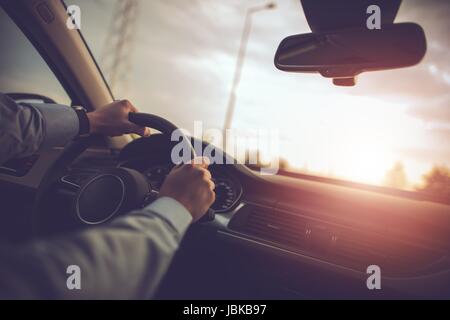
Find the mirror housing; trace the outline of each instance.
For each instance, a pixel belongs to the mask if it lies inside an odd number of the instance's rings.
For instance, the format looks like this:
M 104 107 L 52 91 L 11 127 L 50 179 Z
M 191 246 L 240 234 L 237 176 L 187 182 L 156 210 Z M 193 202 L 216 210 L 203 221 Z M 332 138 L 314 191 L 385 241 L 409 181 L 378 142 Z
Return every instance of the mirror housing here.
M 352 29 L 343 29 L 330 32 L 320 33 L 299 34 L 287 37 L 280 44 L 275 55 L 275 66 L 282 71 L 295 72 L 317 72 L 328 78 L 333 78 L 334 85 L 354 85 L 356 76 L 363 72 L 385 70 L 411 66 L 420 62 L 426 53 L 426 38 L 423 30 L 419 25 L 412 23 L 400 23 L 398 24 L 388 24 L 377 30 L 371 30 L 362 28 Z

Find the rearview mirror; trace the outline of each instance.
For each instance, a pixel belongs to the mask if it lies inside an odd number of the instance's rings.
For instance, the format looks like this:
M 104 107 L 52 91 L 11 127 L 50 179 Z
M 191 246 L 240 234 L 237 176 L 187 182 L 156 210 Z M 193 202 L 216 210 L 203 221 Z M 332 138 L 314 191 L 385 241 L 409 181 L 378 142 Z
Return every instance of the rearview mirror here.
M 359 29 L 346 29 L 317 34 L 312 33 L 295 35 L 285 38 L 280 44 L 275 56 L 275 66 L 281 70 L 291 72 L 319 72 L 323 77 L 333 78 L 333 82 L 337 85 L 354 85 L 354 77 L 363 72 L 391 69 L 412 66 L 421 61 L 426 51 L 426 40 L 423 30 L 419 25 L 412 23 L 395 24 L 383 25 L 382 29 L 377 30 Z

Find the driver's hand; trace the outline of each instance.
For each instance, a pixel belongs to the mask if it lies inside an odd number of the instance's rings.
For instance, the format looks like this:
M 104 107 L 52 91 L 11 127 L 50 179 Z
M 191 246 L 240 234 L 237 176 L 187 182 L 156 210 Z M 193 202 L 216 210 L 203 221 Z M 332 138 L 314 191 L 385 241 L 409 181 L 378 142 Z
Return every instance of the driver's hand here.
M 95 134 L 101 134 L 109 136 L 119 136 L 125 134 L 134 133 L 143 136 L 149 136 L 151 132 L 149 128 L 139 126 L 133 123 L 128 120 L 128 114 L 131 112 L 138 112 L 137 108 L 132 105 L 128 100 L 120 100 L 109 104 L 93 112 L 87 114 L 90 124 L 90 133 Z
M 193 163 L 176 166 L 166 178 L 160 190 L 159 197 L 167 196 L 176 200 L 182 204 L 191 214 L 193 218 L 193 221 L 197 221 L 204 215 L 215 200 L 215 195 L 214 191 L 215 185 L 211 179 L 211 175 L 207 168 L 208 166 L 208 162 L 206 158 L 199 162 L 197 158 Z

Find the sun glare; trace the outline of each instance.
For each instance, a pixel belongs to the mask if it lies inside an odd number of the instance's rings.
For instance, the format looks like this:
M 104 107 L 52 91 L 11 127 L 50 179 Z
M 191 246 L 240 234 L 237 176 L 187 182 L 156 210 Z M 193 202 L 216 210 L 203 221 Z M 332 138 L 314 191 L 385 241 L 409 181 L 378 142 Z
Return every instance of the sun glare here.
M 405 105 L 386 101 L 370 97 L 354 96 L 347 94 L 336 96 L 331 93 L 318 100 L 316 96 L 305 95 L 302 100 L 304 107 L 291 106 L 286 114 L 283 127 L 281 125 L 280 158 L 288 160 L 290 168 L 308 173 L 378 185 L 383 185 L 386 174 L 396 163 L 402 160 L 398 157 L 397 150 L 405 145 L 408 139 L 421 139 L 411 134 L 415 128 L 415 123 L 405 112 Z M 413 177 L 405 189 L 417 183 L 420 176 L 419 172 L 414 172 L 414 166 L 407 166 L 409 176 Z M 245 113 L 240 116 L 245 118 Z M 314 107 L 305 107 L 309 105 Z

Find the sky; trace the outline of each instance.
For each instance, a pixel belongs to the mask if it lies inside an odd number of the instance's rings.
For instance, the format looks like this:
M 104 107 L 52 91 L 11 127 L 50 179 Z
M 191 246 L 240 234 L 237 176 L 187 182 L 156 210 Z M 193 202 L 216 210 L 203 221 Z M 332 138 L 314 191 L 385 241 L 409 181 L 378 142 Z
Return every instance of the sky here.
M 328 176 L 379 185 L 383 184 L 386 172 L 398 162 L 402 162 L 408 181 L 406 188 L 411 188 L 421 180 L 421 176 L 436 164 L 450 166 L 450 73 L 449 58 L 450 2 L 443 0 L 403 0 L 396 22 L 417 22 L 424 28 L 428 44 L 427 54 L 421 64 L 409 68 L 361 74 L 355 87 L 347 88 L 333 86 L 330 80 L 315 74 L 296 74 L 279 71 L 274 67 L 273 58 L 279 42 L 288 35 L 310 32 L 299 0 L 278 0 L 276 10 L 256 12 L 252 17 L 253 26 L 250 36 L 241 81 L 237 93 L 236 107 L 232 127 L 237 130 L 260 129 L 273 129 L 280 134 L 280 155 L 294 168 L 313 174 Z M 189 0 L 140 0 L 133 45 L 129 46 L 130 64 L 126 83 L 119 83 L 113 91 L 117 98 L 128 98 L 142 111 L 158 114 L 191 131 L 195 120 L 203 121 L 204 127 L 222 129 L 246 10 L 266 2 L 258 0 Z M 108 67 L 102 53 L 108 46 L 106 40 L 117 0 L 67 0 L 66 4 L 78 4 L 82 11 L 82 31 L 101 67 Z

